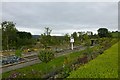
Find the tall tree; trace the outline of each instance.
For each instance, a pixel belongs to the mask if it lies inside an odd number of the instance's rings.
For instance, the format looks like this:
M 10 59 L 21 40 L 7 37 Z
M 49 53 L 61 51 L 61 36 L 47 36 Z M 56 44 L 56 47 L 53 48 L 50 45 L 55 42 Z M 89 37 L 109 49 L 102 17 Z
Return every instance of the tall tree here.
M 2 43 L 3 49 L 7 49 L 7 50 L 11 48 L 15 47 L 16 43 L 16 32 L 18 31 L 15 27 L 15 23 L 9 21 L 5 21 L 1 23 L 2 27 Z

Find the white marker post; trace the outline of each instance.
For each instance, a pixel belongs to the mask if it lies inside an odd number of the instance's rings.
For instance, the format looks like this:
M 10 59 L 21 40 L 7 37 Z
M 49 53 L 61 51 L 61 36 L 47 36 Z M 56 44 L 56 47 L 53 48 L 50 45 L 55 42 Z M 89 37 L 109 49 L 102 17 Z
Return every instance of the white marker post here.
M 73 37 L 70 37 L 71 48 L 73 51 L 73 47 L 74 39 Z

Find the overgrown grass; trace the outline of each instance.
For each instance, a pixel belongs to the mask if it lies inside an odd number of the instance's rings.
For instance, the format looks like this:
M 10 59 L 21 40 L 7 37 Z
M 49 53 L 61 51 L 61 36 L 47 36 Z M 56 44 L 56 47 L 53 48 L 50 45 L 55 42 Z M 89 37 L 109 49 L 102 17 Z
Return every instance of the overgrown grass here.
M 69 77 L 67 78 L 118 78 L 118 43 L 116 43 L 116 44 L 112 46 L 112 47 L 105 51 L 104 52 L 103 54 L 99 56 L 95 59 L 89 62 L 89 63 L 82 66 L 78 69 L 75 71 L 73 71 L 71 72 Z

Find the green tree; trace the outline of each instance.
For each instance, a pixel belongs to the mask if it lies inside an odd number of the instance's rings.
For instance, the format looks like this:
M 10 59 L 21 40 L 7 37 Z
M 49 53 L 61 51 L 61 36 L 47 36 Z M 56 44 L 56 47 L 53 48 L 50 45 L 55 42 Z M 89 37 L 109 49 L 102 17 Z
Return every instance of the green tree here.
M 85 45 L 86 46 L 88 46 L 89 47 L 91 43 L 91 41 L 88 35 L 86 34 L 84 34 L 83 37 Z
M 68 44 L 69 40 L 69 34 L 65 34 L 64 36 L 65 44 L 67 42 Z
M 79 36 L 79 39 L 82 43 L 83 39 L 83 35 L 82 32 L 78 32 Z
M 78 40 L 77 33 L 75 31 L 72 35 L 72 36 L 76 42 Z
M 15 27 L 15 23 L 9 21 L 5 21 L 1 23 L 2 27 L 2 45 L 3 49 L 8 49 L 6 50 L 13 48 L 15 48 L 16 44 L 16 38 L 17 40 L 16 35 L 17 30 L 18 31 Z
M 98 34 L 100 38 L 104 37 L 108 37 L 108 29 L 106 28 L 100 28 L 96 31 L 98 31 Z
M 28 32 L 17 32 L 17 45 L 16 45 L 18 49 L 24 46 L 27 46 L 32 45 L 36 42 L 35 41 L 32 37 L 32 34 Z
M 46 28 L 45 26 L 45 33 L 41 34 L 40 39 L 40 44 L 41 42 L 44 47 L 44 48 L 48 48 L 46 47 L 52 45 L 52 42 L 51 35 L 50 35 L 52 30 L 48 27 Z

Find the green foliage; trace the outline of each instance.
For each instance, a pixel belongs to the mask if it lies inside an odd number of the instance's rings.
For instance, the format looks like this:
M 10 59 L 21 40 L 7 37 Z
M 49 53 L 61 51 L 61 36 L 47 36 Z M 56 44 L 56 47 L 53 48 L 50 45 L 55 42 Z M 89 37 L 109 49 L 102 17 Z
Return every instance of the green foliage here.
M 105 53 L 99 56 L 95 59 L 89 62 L 89 63 L 82 66 L 77 70 L 72 72 L 71 73 L 69 77 L 67 78 L 118 78 L 118 43 L 116 44 L 104 52 Z
M 22 57 L 22 50 L 16 50 L 15 55 L 19 57 Z
M 32 37 L 31 33 L 27 32 L 17 32 L 18 37 L 22 39 L 31 39 Z
M 114 44 L 118 41 L 118 39 L 110 38 L 101 38 L 97 41 L 99 41 L 99 46 L 100 44 L 101 48 L 105 49 L 103 50 L 110 48 L 108 47 L 112 47 L 110 46 Z
M 69 43 L 69 35 L 67 34 L 65 34 L 64 37 L 65 42 L 68 43 Z
M 35 77 L 41 78 L 42 74 L 43 76 L 44 74 L 49 72 L 55 69 L 55 68 L 62 67 L 67 56 L 68 62 L 74 61 L 76 58 L 76 57 L 81 56 L 81 55 L 83 51 L 77 51 L 79 52 L 74 52 L 66 55 L 55 58 L 47 63 L 42 62 L 39 64 L 40 63 L 36 64 L 22 68 L 12 71 L 8 72 L 6 72 L 2 74 L 3 78 L 8 78 L 12 73 L 17 72 L 21 73 L 22 75 L 21 76 L 25 74 L 27 74 L 23 77 L 26 78 L 37 78 Z M 31 75 L 31 70 L 34 69 L 34 71 L 38 72 L 37 73 L 33 75 L 32 73 Z M 17 78 L 20 78 L 20 76 L 17 76 Z
M 105 37 L 106 37 L 110 36 L 108 32 L 108 29 L 106 28 L 99 28 L 98 30 L 98 34 L 100 38 Z
M 15 27 L 15 23 L 9 21 L 5 21 L 1 23 L 2 27 L 2 44 L 3 50 L 6 49 L 15 48 L 16 42 L 16 38 L 17 40 L 16 35 L 17 29 Z
M 50 35 L 52 30 L 48 27 L 45 27 L 45 33 L 41 34 L 40 38 L 40 42 L 41 42 L 44 48 L 48 48 L 46 47 L 49 46 L 52 44 L 52 40 L 51 35 Z
M 23 46 L 26 46 L 31 45 L 35 42 L 34 41 L 32 37 L 31 33 L 25 32 L 19 32 L 15 27 L 15 23 L 9 21 L 5 21 L 1 23 L 2 27 L 2 46 L 3 50 L 15 49 L 19 49 Z
M 83 37 L 85 45 L 86 46 L 90 46 L 91 42 L 89 36 L 86 34 L 84 34 Z
M 73 37 L 76 42 L 78 40 L 77 33 L 75 31 L 71 36 Z
M 43 46 L 45 48 L 48 46 L 50 46 L 52 42 L 51 40 L 51 36 L 49 35 L 42 34 L 41 33 L 40 42 Z
M 41 51 L 40 51 L 38 56 L 41 61 L 46 63 L 53 59 L 54 57 L 54 52 L 50 50 L 43 50 Z
M 120 32 L 116 31 L 117 32 L 113 32 L 111 33 L 113 38 L 120 38 Z

